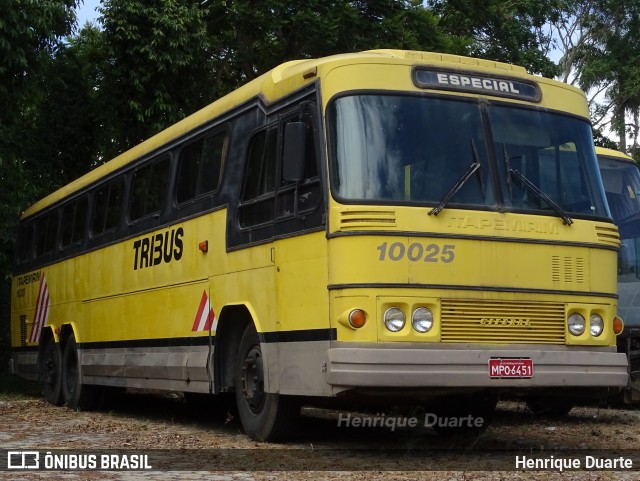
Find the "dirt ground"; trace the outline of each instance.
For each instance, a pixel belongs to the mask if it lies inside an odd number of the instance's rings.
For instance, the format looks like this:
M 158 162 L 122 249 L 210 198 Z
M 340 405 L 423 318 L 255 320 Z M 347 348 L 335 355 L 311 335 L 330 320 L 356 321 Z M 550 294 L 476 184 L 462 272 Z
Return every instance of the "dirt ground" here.
M 65 454 L 151 454 L 154 469 L 147 471 L 0 471 L 0 479 L 93 480 L 121 479 L 126 480 L 254 480 L 263 481 L 281 479 L 326 480 L 411 480 L 415 479 L 463 481 L 472 480 L 640 480 L 640 409 L 577 407 L 561 419 L 538 417 L 527 411 L 525 405 L 516 401 L 500 401 L 493 424 L 478 439 L 446 439 L 423 426 L 401 429 L 339 426 L 338 412 L 319 410 L 305 410 L 299 436 L 292 442 L 281 444 L 255 443 L 243 434 L 238 421 L 231 412 L 214 412 L 206 405 L 188 403 L 180 395 L 160 396 L 144 393 L 129 393 L 117 396 L 97 411 L 83 412 L 48 405 L 34 391 L 8 392 L 0 387 L 0 455 L 6 456 L 6 450 L 36 450 L 61 456 Z M 516 454 L 535 459 L 551 457 L 585 460 L 587 454 L 610 461 L 621 456 L 632 459 L 634 470 L 616 469 L 567 471 L 524 469 L 515 470 Z

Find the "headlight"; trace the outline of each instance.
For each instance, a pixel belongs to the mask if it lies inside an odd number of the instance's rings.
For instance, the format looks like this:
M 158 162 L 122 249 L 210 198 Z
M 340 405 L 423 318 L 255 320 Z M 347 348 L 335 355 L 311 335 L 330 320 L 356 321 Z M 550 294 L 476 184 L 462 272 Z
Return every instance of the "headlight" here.
M 604 322 L 601 316 L 597 314 L 592 314 L 590 317 L 590 332 L 593 337 L 597 337 L 601 335 L 604 329 Z
M 575 336 L 579 336 L 583 334 L 585 330 L 585 319 L 581 314 L 577 313 L 572 313 L 568 318 L 567 323 L 569 332 Z
M 421 333 L 425 333 L 431 330 L 434 324 L 432 311 L 430 309 L 423 307 L 419 307 L 413 311 L 412 318 L 412 325 L 415 331 Z
M 384 322 L 388 330 L 392 332 L 398 332 L 404 328 L 405 322 L 405 316 L 402 310 L 398 308 L 392 307 L 387 310 L 384 315 Z

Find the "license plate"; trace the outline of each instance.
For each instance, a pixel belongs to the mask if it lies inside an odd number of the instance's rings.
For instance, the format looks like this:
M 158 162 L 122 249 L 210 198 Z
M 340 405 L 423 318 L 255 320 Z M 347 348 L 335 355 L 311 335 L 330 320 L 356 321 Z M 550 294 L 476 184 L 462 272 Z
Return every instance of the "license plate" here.
M 533 363 L 532 359 L 526 358 L 491 358 L 489 361 L 489 374 L 491 379 L 520 378 L 532 378 L 534 374 L 533 367 Z

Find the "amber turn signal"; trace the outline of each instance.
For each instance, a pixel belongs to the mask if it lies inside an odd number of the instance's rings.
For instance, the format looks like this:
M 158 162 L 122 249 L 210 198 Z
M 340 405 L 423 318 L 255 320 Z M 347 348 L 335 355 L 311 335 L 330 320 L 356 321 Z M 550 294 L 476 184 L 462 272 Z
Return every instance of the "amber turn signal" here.
M 349 324 L 355 328 L 359 328 L 363 327 L 366 322 L 366 315 L 364 311 L 360 309 L 355 309 L 350 312 L 349 317 Z
M 614 332 L 617 336 L 619 334 L 623 331 L 624 325 L 623 321 L 619 316 L 615 316 L 613 320 L 613 328 Z
M 199 250 L 203 252 L 204 253 L 208 252 L 208 240 L 206 240 L 199 243 Z

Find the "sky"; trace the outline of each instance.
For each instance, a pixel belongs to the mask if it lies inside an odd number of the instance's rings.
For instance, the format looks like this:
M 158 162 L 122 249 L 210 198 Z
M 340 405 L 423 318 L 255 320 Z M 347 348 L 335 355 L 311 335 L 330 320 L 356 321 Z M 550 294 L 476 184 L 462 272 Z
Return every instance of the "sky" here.
M 79 29 L 88 21 L 96 23 L 99 14 L 96 9 L 100 4 L 100 0 L 81 0 L 81 3 L 76 11 L 78 24 L 77 24 Z

